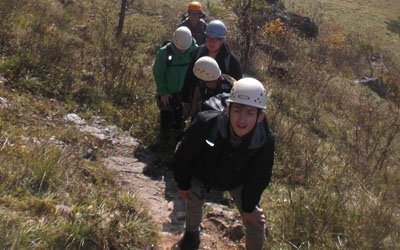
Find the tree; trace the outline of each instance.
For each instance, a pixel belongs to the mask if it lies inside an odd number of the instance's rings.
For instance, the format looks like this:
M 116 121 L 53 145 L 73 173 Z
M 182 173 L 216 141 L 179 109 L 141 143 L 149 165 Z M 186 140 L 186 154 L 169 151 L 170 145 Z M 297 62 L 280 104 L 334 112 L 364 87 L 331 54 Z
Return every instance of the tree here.
M 120 8 L 119 17 L 118 25 L 117 25 L 115 34 L 116 38 L 118 38 L 120 37 L 122 33 L 125 20 L 126 12 L 127 7 L 135 1 L 133 0 L 121 0 L 121 4 Z
M 275 19 L 276 5 L 275 0 L 272 4 L 268 1 L 263 0 L 224 0 L 224 3 L 231 8 L 234 13 L 238 17 L 236 25 L 239 31 L 237 39 L 239 43 L 240 50 L 240 60 L 243 65 L 247 65 L 247 63 L 255 52 L 259 35 L 260 29 L 269 21 Z

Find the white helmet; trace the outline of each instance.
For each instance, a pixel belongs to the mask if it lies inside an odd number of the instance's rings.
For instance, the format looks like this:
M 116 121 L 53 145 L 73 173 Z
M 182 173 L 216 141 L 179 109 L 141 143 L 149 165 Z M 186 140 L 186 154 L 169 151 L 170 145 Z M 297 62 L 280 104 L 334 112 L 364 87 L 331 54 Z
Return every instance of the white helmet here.
M 253 78 L 249 77 L 245 77 L 237 81 L 235 85 L 232 87 L 228 101 L 232 103 L 238 103 L 259 108 L 264 109 L 266 108 L 266 91 L 264 87 L 261 82 Z
M 196 61 L 194 65 L 193 72 L 195 76 L 201 80 L 206 81 L 213 81 L 218 79 L 221 75 L 221 71 L 218 64 L 214 58 L 207 56 L 203 56 Z
M 189 28 L 183 26 L 178 28 L 177 28 L 175 32 L 173 34 L 172 41 L 175 46 L 179 49 L 182 50 L 186 50 L 191 47 L 192 43 L 192 35 L 190 30 L 189 29 Z

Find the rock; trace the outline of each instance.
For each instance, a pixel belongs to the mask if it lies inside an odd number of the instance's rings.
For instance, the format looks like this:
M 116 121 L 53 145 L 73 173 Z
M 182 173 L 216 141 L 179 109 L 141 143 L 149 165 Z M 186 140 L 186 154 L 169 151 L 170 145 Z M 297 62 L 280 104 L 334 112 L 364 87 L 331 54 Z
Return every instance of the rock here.
M 233 241 L 240 241 L 245 235 L 244 227 L 240 224 L 238 223 L 236 223 L 230 227 L 229 228 L 227 231 L 227 237 Z
M 266 0 L 266 2 L 270 5 L 271 5 L 276 8 L 280 10 L 285 10 L 285 7 L 283 2 L 281 1 L 283 0 Z
M 226 206 L 219 204 L 211 203 L 207 202 L 206 204 L 205 202 L 205 210 L 209 212 L 207 213 L 206 217 L 209 218 L 223 218 L 227 221 L 232 222 L 234 221 L 236 217 L 234 212 L 232 211 Z
M 61 4 L 65 5 L 74 4 L 74 1 L 72 0 L 59 0 Z
M 379 96 L 384 97 L 387 95 L 388 91 L 387 87 L 385 86 L 384 85 L 379 79 L 371 77 L 361 77 L 355 81 L 355 83 L 360 84 L 362 84 L 368 86 L 372 91 L 376 92 Z
M 269 75 L 275 77 L 279 79 L 281 79 L 285 78 L 288 74 L 288 70 L 282 67 L 270 66 L 267 71 Z
M 78 125 L 82 125 L 86 124 L 85 120 L 81 118 L 76 114 L 74 113 L 69 113 L 71 114 L 67 114 L 64 118 L 66 121 L 73 122 Z
M 56 214 L 70 218 L 74 217 L 73 216 L 72 210 L 69 206 L 63 205 L 57 205 L 56 208 Z
M 266 44 L 257 44 L 257 47 L 261 49 L 264 53 L 270 55 L 273 60 L 279 62 L 287 62 L 288 58 L 286 53 L 282 50 L 273 46 Z
M 229 226 L 229 225 L 225 220 L 224 222 L 223 218 L 210 218 L 209 221 L 213 222 L 218 229 L 222 231 L 225 231 Z
M 50 142 L 55 145 L 59 147 L 60 148 L 64 148 L 66 146 L 64 142 L 60 140 L 56 139 L 56 137 L 55 136 L 51 136 L 49 139 L 49 143 Z
M 100 129 L 95 127 L 86 125 L 80 129 L 86 136 L 87 139 L 95 145 L 102 146 L 103 146 L 107 143 L 111 143 L 111 141 L 108 136 L 103 133 Z
M 0 109 L 4 109 L 9 107 L 8 101 L 4 98 L 2 97 L 0 97 Z
M 91 148 L 89 148 L 83 153 L 82 158 L 87 160 L 92 161 L 96 160 L 96 157 L 95 150 Z
M 318 26 L 308 17 L 301 16 L 301 15 L 296 13 L 290 12 L 289 15 L 290 23 L 289 25 L 297 31 L 297 34 L 303 37 L 308 38 L 315 38 L 318 36 L 319 30 Z

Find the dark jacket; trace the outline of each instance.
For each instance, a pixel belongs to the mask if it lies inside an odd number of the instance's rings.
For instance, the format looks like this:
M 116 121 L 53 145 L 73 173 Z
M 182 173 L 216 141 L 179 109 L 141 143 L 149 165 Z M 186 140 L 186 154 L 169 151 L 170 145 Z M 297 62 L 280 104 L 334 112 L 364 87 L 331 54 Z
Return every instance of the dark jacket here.
M 203 45 L 205 42 L 205 31 L 207 27 L 207 25 L 206 21 L 203 20 L 205 19 L 200 19 L 197 24 L 196 27 L 193 27 L 189 20 L 189 18 L 187 18 L 179 24 L 178 27 L 184 26 L 189 28 L 192 34 L 192 37 L 197 41 L 195 42 L 199 45 Z
M 240 63 L 236 57 L 229 49 L 224 43 L 220 49 L 219 53 L 215 59 L 217 62 L 222 73 L 229 75 L 235 79 L 238 80 L 242 78 L 242 69 Z M 187 70 L 182 91 L 182 101 L 189 103 L 193 95 L 194 87 L 198 84 L 200 80 L 194 75 L 193 70 L 195 62 L 201 57 L 208 55 L 208 51 L 205 45 L 203 45 L 198 48 L 196 52 L 194 52 Z M 230 65 L 225 65 L 228 63 Z
M 204 101 L 218 94 L 226 93 L 230 93 L 231 90 L 233 86 L 234 82 L 229 79 L 231 79 L 230 77 L 226 75 L 222 75 L 217 81 L 217 86 L 215 90 L 207 89 L 206 85 L 200 86 L 201 101 Z
M 215 89 L 208 89 L 205 84 L 201 84 L 196 87 L 193 98 L 192 107 L 192 111 L 191 115 L 194 117 L 198 112 L 212 109 L 217 110 L 223 110 L 223 108 L 215 108 L 214 105 L 210 105 L 210 98 L 217 96 L 220 97 L 216 99 L 221 99 L 223 93 L 223 99 L 229 96 L 230 91 L 235 83 L 235 79 L 227 75 L 222 74 L 217 81 L 217 85 Z M 224 102 L 220 104 L 225 104 Z
M 263 191 L 268 185 L 271 178 L 274 161 L 274 137 L 266 119 L 262 122 L 257 124 L 255 128 L 239 146 L 235 147 L 231 144 L 231 135 L 228 115 L 221 112 L 211 111 L 200 112 L 185 134 L 174 156 L 173 166 L 174 168 L 174 176 L 179 189 L 183 190 L 187 190 L 191 188 L 191 180 L 195 176 L 206 188 L 224 190 L 229 190 L 237 187 L 242 186 L 242 209 L 246 212 L 252 212 L 259 202 Z

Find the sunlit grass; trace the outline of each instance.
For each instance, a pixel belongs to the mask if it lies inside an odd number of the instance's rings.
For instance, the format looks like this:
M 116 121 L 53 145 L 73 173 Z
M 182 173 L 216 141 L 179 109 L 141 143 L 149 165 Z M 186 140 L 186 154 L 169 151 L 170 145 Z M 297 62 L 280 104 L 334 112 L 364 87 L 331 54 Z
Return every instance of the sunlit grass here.
M 283 0 L 290 11 L 301 11 L 306 15 L 310 15 L 323 25 L 321 28 L 323 34 L 329 32 L 323 28 L 331 24 L 340 24 L 344 31 L 355 34 L 383 49 L 389 51 L 395 55 L 399 64 L 400 53 L 398 49 L 400 46 L 400 41 L 399 32 L 392 30 L 388 24 L 398 22 L 400 10 L 400 2 L 395 0 L 367 1 L 362 0 L 352 1 L 347 1 L 337 0 L 331 1 L 321 0 L 317 1 L 307 0 Z
M 57 248 L 74 249 L 78 248 L 93 249 L 107 247 L 114 248 L 125 248 L 145 246 L 151 243 L 156 234 L 147 212 L 132 194 L 122 192 L 115 186 L 111 175 L 104 170 L 102 166 L 77 159 L 65 149 L 60 149 L 53 145 L 45 145 L 29 147 L 7 146 L 1 150 L 0 165 L 0 188 L 2 195 L 0 202 L 1 225 L 11 225 L 13 226 L 1 228 L 8 231 L 1 236 L 1 248 Z
M 117 19 L 118 5 L 112 2 L 78 2 L 65 6 L 52 2 L 47 13 L 47 0 L 36 6 L 12 1 L 2 6 L 13 13 L 14 22 L 0 23 L 8 35 L 0 37 L 4 43 L 0 64 L 0 73 L 11 81 L 0 87 L 0 96 L 8 100 L 9 106 L 0 111 L 0 249 L 147 249 L 156 236 L 155 227 L 147 210 L 133 193 L 125 193 L 116 186 L 112 175 L 96 162 L 81 160 L 81 148 L 92 143 L 62 119 L 66 113 L 75 112 L 87 120 L 98 115 L 129 132 L 146 147 L 157 143 L 158 123 L 158 110 L 154 99 L 155 87 L 151 73 L 154 54 L 164 40 L 169 38 L 179 18 L 175 10 L 183 13 L 185 8 L 180 1 L 139 1 L 129 10 L 122 40 L 115 40 L 113 30 Z M 280 249 L 308 248 L 316 249 L 399 249 L 400 210 L 398 161 L 400 156 L 399 127 L 400 114 L 395 99 L 382 98 L 368 88 L 352 81 L 361 74 L 371 73 L 365 59 L 376 52 L 392 51 L 384 55 L 393 55 L 393 61 L 398 60 L 397 1 L 284 1 L 288 9 L 311 15 L 320 25 L 321 37 L 312 42 L 291 36 L 286 42 L 290 53 L 290 63 L 278 65 L 288 69 L 288 76 L 280 81 L 268 75 L 263 70 L 271 59 L 261 53 L 254 57 L 253 71 L 266 85 L 269 95 L 267 114 L 277 138 L 276 159 L 272 183 L 265 193 L 261 202 L 271 227 L 265 248 Z M 373 72 L 391 85 L 391 94 L 398 95 L 398 72 L 395 65 L 388 65 L 391 74 Z M 210 3 L 210 10 L 217 15 L 226 11 L 220 1 Z M 173 157 L 169 150 L 164 156 L 159 148 L 160 157 Z M 236 32 L 229 32 L 230 38 L 235 39 Z

